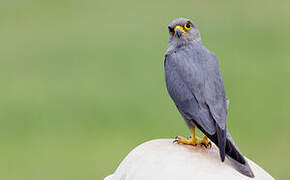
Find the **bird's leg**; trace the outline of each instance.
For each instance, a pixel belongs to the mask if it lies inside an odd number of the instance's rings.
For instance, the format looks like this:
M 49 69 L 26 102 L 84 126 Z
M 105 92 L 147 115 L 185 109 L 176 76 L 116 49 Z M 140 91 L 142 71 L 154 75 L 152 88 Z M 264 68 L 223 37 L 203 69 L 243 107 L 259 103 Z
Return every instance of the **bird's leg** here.
M 190 138 L 186 138 L 179 136 L 176 137 L 174 141 L 175 142 L 177 142 L 179 144 L 186 144 L 195 146 L 198 145 L 202 145 L 206 147 L 207 149 L 207 147 L 211 147 L 211 143 L 209 139 L 208 140 L 208 136 L 207 138 L 205 135 L 203 139 L 198 138 L 195 134 L 195 127 L 193 127 L 192 130 L 192 136 Z

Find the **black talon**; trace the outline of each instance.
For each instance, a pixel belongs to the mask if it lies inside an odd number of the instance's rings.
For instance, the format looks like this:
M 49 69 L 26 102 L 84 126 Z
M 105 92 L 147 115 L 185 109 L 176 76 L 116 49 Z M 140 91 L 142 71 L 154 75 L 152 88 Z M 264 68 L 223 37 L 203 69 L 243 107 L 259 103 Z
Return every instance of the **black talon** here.
M 174 143 L 178 142 L 178 136 L 176 136 L 174 141 L 172 142 Z
M 206 148 L 210 147 L 211 149 L 212 145 L 211 142 L 208 142 L 208 144 L 204 143 L 201 143 L 201 145 L 202 145 Z

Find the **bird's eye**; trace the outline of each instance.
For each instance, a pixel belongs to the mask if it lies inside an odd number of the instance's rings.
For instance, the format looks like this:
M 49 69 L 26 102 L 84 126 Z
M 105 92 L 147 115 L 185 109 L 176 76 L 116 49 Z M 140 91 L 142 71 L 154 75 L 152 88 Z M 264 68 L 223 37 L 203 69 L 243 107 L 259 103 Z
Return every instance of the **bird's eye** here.
M 175 33 L 174 32 L 174 29 L 169 26 L 168 25 L 168 29 L 171 34 Z
M 191 23 L 190 24 L 189 22 L 184 25 L 184 26 L 186 30 L 190 30 L 192 26 Z

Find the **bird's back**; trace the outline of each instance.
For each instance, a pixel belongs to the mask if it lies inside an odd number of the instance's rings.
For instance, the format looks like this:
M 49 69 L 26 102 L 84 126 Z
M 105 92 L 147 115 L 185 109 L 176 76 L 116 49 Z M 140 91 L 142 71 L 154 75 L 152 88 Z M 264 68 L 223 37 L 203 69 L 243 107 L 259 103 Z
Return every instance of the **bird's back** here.
M 218 63 L 213 54 L 202 45 L 194 45 L 194 44 L 178 48 L 174 51 L 168 52 L 165 57 L 165 76 L 167 88 L 170 95 L 176 105 L 186 118 L 187 117 L 193 119 L 209 133 L 214 134 L 216 129 L 214 124 L 213 113 L 216 113 L 211 111 L 211 105 L 213 110 L 220 108 L 226 108 L 225 96 L 223 85 L 219 71 Z M 226 109 L 221 109 L 218 115 L 223 118 L 223 122 L 225 125 L 226 113 Z M 217 94 L 215 92 L 217 88 L 221 90 L 217 91 L 223 93 Z M 212 73 L 215 72 L 214 68 L 217 68 L 218 73 Z M 215 105 L 225 105 L 216 108 Z M 221 111 L 224 115 L 220 115 Z

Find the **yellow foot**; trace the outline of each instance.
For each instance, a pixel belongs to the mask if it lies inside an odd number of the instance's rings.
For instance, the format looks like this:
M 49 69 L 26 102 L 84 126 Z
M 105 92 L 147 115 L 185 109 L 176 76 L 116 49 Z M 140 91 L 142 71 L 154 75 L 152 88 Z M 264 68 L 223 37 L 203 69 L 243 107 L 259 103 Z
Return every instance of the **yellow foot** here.
M 201 139 L 195 136 L 195 129 L 192 129 L 192 136 L 188 138 L 180 137 L 182 136 L 177 136 L 173 142 L 177 142 L 179 144 L 184 144 L 196 146 L 196 145 L 200 145 L 205 147 L 207 148 L 209 147 L 210 149 L 212 145 L 208 137 L 204 136 L 204 137 L 205 138 Z
M 199 137 L 191 138 L 193 137 L 188 138 L 180 137 L 182 136 L 177 136 L 174 141 L 175 142 L 177 142 L 179 144 L 184 144 L 196 146 L 196 145 L 200 145 L 205 147 L 207 148 L 209 147 L 210 149 L 212 145 L 209 139 L 208 139 L 205 135 L 203 139 L 197 138 Z

